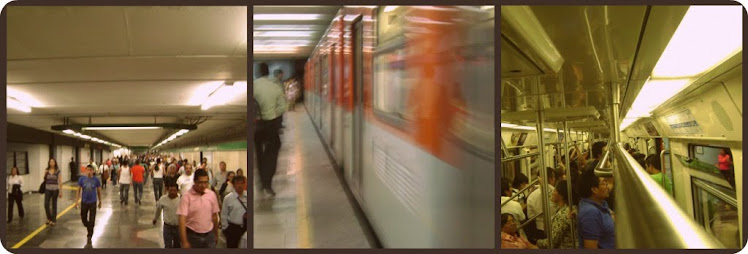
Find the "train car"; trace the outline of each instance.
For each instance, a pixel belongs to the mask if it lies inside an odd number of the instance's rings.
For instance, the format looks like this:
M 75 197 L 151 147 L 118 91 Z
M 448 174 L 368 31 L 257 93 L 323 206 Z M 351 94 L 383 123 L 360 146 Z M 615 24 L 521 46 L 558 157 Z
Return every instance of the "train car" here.
M 347 6 L 340 9 L 305 65 L 305 106 L 324 140 L 329 147 L 337 164 L 341 166 L 345 179 L 383 246 L 389 248 L 494 248 L 494 159 L 494 10 L 492 6 L 450 7 L 416 6 Z
M 589 161 L 591 145 L 599 141 L 608 145 L 593 173 L 611 182 L 615 198 L 607 200 L 615 215 L 615 248 L 722 248 L 739 249 L 744 248 L 742 182 L 742 97 L 742 7 L 733 6 L 503 6 L 501 12 L 501 141 L 502 149 L 501 174 L 510 181 L 520 174 L 526 174 L 532 183 L 534 179 L 550 177 L 544 168 L 566 169 L 567 179 L 575 172 L 569 169 L 571 163 L 584 164 L 584 157 Z M 578 229 L 571 227 L 567 233 L 579 238 Z M 547 221 L 552 214 L 546 213 L 536 219 Z M 649 177 L 657 172 L 652 168 L 659 168 L 663 177 Z M 521 224 L 521 228 L 532 223 L 528 221 Z M 650 164 L 659 160 L 660 165 Z

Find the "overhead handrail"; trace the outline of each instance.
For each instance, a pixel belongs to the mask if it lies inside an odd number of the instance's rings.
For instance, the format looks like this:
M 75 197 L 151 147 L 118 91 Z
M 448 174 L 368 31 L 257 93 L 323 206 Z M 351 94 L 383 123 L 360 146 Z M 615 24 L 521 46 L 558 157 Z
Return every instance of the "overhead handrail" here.
M 524 188 L 518 191 L 517 194 L 512 195 L 509 199 L 501 203 L 501 207 L 502 207 L 506 204 L 514 199 L 515 199 L 522 193 L 528 189 L 534 186 L 534 184 L 538 183 L 539 182 L 539 178 L 537 179 L 536 179 L 530 183 Z
M 684 249 L 719 249 L 724 248 L 723 244 L 710 235 L 679 207 L 669 194 L 657 183 L 650 176 L 623 147 L 623 144 L 617 143 L 610 148 L 614 157 L 615 169 L 613 171 L 616 182 L 615 193 L 616 218 L 615 222 L 616 240 L 616 248 L 646 249 L 651 248 Z
M 518 226 L 518 230 L 523 228 L 523 227 L 527 225 L 532 221 L 533 221 L 542 215 L 544 215 L 541 213 L 539 214 L 537 214 L 530 218 L 525 221 L 525 222 Z
M 663 174 L 667 173 L 666 172 L 666 165 L 664 157 L 665 153 L 669 153 L 669 150 L 662 150 L 660 153 L 660 160 L 661 168 L 660 168 Z
M 511 161 L 518 160 L 523 158 L 536 156 L 540 154 L 537 152 L 534 153 L 531 153 L 520 155 L 508 157 L 501 160 L 502 163 Z
M 609 159 L 611 151 L 610 148 L 599 161 L 594 170 L 595 175 L 608 178 L 613 177 L 613 170 L 610 163 Z

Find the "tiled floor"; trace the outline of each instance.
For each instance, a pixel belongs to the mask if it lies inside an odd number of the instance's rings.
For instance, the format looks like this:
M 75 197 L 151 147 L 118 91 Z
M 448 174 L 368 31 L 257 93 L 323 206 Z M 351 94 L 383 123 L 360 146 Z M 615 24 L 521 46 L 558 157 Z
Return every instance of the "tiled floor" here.
M 102 208 L 97 210 L 96 221 L 92 242 L 94 248 L 163 248 L 162 227 L 162 220 L 158 221 L 156 225 L 151 224 L 155 214 L 155 200 L 151 179 L 144 187 L 142 205 L 135 204 L 133 189 L 130 187 L 129 204 L 125 206 L 119 204 L 119 186 L 112 186 L 108 184 L 106 189 L 102 189 Z M 19 248 L 83 248 L 86 243 L 87 232 L 81 221 L 80 208 L 76 209 L 71 206 L 75 197 L 75 184 L 70 182 L 64 184 L 63 193 L 63 198 L 58 200 L 58 214 L 57 225 L 50 227 L 45 225 L 46 219 L 45 213 L 43 208 L 44 194 L 33 193 L 24 195 L 25 216 L 22 220 L 14 209 L 14 219 L 8 226 L 7 239 L 2 239 L 7 250 L 41 227 L 44 227 L 40 232 Z M 222 238 L 216 247 L 225 248 L 225 242 Z M 72 207 L 66 212 L 62 214 L 68 207 Z
M 349 202 L 320 140 L 306 112 L 302 107 L 285 114 L 284 125 L 284 133 L 281 137 L 281 150 L 278 160 L 278 168 L 272 185 L 278 195 L 272 199 L 259 196 L 259 190 L 255 190 L 254 205 L 254 248 L 372 248 L 354 213 L 352 206 Z M 255 180 L 260 178 L 255 174 Z

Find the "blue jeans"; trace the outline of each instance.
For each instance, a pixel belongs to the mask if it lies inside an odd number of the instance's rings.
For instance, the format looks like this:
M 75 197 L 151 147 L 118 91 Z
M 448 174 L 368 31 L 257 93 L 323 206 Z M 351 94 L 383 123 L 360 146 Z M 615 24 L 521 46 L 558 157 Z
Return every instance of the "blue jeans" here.
M 153 183 L 154 195 L 157 202 L 160 197 L 161 197 L 163 188 L 163 178 L 153 178 Z
M 135 202 L 140 202 L 143 192 L 143 183 L 141 182 L 142 183 L 133 182 L 134 190 L 134 194 Z
M 121 185 L 120 183 L 120 199 L 121 203 L 127 202 L 129 198 L 129 190 L 130 184 L 126 184 L 122 183 Z
M 181 248 L 181 242 L 179 236 L 179 230 L 178 226 L 172 226 L 165 224 L 163 226 L 163 236 L 165 247 L 166 248 Z
M 44 205 L 47 218 L 49 220 L 53 222 L 56 222 L 57 212 L 57 202 L 59 195 L 59 190 L 46 190 L 45 192 L 45 196 Z
M 215 233 L 211 231 L 205 234 L 197 233 L 188 228 L 187 229 L 187 238 L 192 248 L 215 248 L 216 243 L 215 240 Z

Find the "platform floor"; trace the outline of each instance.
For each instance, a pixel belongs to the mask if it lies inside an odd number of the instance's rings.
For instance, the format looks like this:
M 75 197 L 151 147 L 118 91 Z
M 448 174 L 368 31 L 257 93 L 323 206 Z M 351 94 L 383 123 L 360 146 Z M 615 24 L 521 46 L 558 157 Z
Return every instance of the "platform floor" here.
M 133 188 L 129 188 L 129 205 L 119 205 L 119 185 L 115 186 L 108 184 L 106 189 L 102 189 L 102 208 L 97 210 L 95 227 L 92 239 L 93 248 L 163 248 L 162 220 L 158 221 L 156 225 L 151 224 L 155 213 L 155 200 L 151 178 L 144 187 L 142 205 L 135 204 Z M 58 218 L 55 226 L 47 226 L 45 213 L 43 208 L 44 194 L 33 193 L 24 195 L 25 218 L 21 219 L 15 206 L 13 221 L 7 225 L 8 232 L 3 240 L 5 247 L 9 250 L 25 238 L 30 237 L 20 248 L 83 248 L 86 244 L 86 238 L 87 232 L 81 221 L 80 208 L 74 208 L 73 201 L 77 188 L 75 183 L 69 182 L 63 185 L 63 197 L 58 200 Z M 225 248 L 225 241 L 222 236 L 216 248 Z
M 284 122 L 285 128 L 281 138 L 282 142 L 277 171 L 272 185 L 277 194 L 274 199 L 261 196 L 258 189 L 254 190 L 254 248 L 371 248 L 372 244 L 368 241 L 364 231 L 356 216 L 352 205 L 349 201 L 310 119 L 303 107 L 298 104 L 296 111 L 286 112 Z M 254 169 L 255 179 L 259 177 Z

